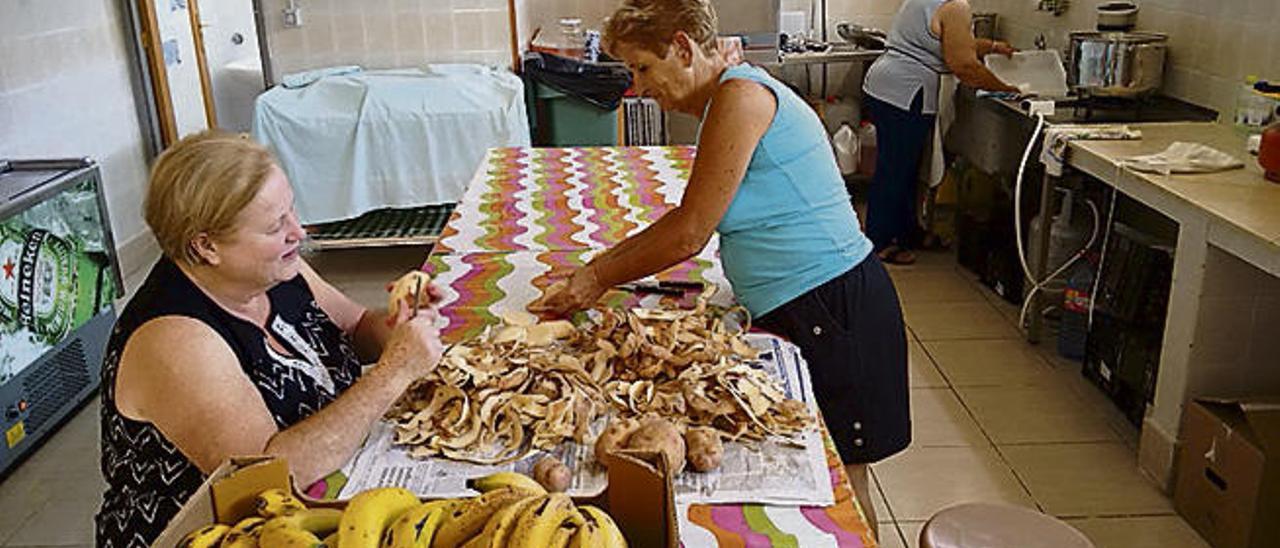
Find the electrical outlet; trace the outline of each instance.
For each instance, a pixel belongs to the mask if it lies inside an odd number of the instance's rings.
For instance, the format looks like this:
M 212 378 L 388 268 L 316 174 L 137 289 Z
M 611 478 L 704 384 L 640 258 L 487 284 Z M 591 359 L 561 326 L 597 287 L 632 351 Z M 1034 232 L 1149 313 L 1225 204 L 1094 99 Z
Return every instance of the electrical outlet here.
M 302 16 L 300 8 L 292 7 L 294 8 L 287 8 L 283 10 L 283 26 L 286 28 L 298 28 L 303 26 Z

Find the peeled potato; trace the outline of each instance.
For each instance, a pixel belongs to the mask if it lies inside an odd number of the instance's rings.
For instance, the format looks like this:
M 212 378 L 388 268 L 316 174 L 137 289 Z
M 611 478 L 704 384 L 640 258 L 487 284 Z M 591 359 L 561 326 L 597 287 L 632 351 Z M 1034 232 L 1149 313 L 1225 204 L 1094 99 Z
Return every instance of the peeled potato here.
M 545 457 L 537 462 L 532 470 L 533 478 L 549 492 L 565 492 L 569 487 L 572 479 L 572 475 L 567 465 L 552 457 Z
M 690 428 L 685 435 L 688 465 L 697 472 L 706 472 L 719 468 L 723 458 L 724 449 L 719 432 L 712 428 L 701 427 L 699 428 Z
M 626 438 L 626 448 L 661 453 L 665 458 L 672 474 L 678 474 L 682 472 L 686 463 L 686 446 L 685 441 L 679 429 L 671 421 L 658 417 L 652 417 L 643 420 L 638 427 Z
M 624 447 L 627 439 L 639 426 L 639 422 L 634 419 L 617 417 L 611 420 L 606 428 L 597 439 L 594 446 L 594 453 L 598 462 L 607 466 L 606 456 L 613 451 Z
M 420 283 L 425 296 L 426 288 L 431 282 L 431 277 L 426 273 L 419 271 L 413 271 L 402 276 L 394 283 L 389 296 L 388 313 L 391 317 L 396 317 L 402 304 L 406 300 L 413 301 Z M 418 302 L 420 306 L 426 302 Z

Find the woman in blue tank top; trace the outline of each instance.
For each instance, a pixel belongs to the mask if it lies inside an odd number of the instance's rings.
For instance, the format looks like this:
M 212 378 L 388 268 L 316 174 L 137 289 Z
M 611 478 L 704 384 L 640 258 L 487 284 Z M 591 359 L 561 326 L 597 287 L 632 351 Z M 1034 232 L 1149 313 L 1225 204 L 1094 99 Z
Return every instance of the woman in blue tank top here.
M 695 163 L 681 203 L 645 229 L 577 269 L 565 286 L 530 307 L 542 315 L 561 315 L 592 306 L 608 288 L 667 269 L 699 253 L 714 233 L 719 233 L 722 263 L 738 300 L 750 311 L 757 324 L 798 344 L 811 370 L 818 402 L 865 510 L 869 512 L 866 465 L 905 449 L 910 439 L 906 346 L 903 321 L 895 288 L 859 227 L 821 121 L 800 97 L 759 68 L 746 65 L 729 66 L 717 50 L 715 14 L 705 0 L 626 0 L 606 24 L 604 39 L 610 52 L 627 63 L 639 92 L 657 100 L 664 109 L 687 113 L 702 118 Z

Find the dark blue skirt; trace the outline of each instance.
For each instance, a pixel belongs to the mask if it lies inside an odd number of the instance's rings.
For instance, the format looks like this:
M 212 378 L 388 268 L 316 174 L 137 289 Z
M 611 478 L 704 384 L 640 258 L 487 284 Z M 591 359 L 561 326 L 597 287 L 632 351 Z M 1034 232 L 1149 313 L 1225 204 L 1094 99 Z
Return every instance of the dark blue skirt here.
M 898 297 L 891 278 L 875 254 L 870 254 L 861 263 L 839 276 L 756 319 L 755 325 L 786 338 L 799 346 L 811 373 L 816 399 L 844 464 L 874 463 L 905 449 L 911 440 L 907 350 L 904 324 Z

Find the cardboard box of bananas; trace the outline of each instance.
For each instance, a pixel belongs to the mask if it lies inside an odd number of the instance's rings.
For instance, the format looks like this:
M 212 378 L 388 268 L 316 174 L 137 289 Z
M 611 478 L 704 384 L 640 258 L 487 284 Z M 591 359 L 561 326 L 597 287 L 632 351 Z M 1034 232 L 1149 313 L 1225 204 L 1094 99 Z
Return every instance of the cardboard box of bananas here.
M 258 458 L 224 464 L 183 508 L 152 546 L 170 548 L 397 548 L 569 547 L 624 548 L 629 544 L 615 517 L 595 504 L 575 501 L 564 493 L 550 492 L 532 478 L 515 472 L 499 472 L 469 480 L 467 485 L 478 493 L 473 497 L 422 501 L 412 491 L 392 486 L 363 491 L 345 502 L 301 500 L 288 489 L 288 469 L 280 459 Z M 662 493 L 667 511 L 638 518 L 634 510 L 623 509 L 628 531 L 663 530 L 662 538 L 635 539 L 630 545 L 670 545 L 674 539 L 669 489 Z M 655 492 L 651 479 L 640 478 L 640 498 Z M 666 488 L 670 485 L 664 466 L 655 463 L 654 469 Z M 621 483 L 635 485 L 635 470 Z M 628 459 L 632 465 L 645 463 L 640 459 Z

